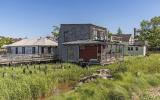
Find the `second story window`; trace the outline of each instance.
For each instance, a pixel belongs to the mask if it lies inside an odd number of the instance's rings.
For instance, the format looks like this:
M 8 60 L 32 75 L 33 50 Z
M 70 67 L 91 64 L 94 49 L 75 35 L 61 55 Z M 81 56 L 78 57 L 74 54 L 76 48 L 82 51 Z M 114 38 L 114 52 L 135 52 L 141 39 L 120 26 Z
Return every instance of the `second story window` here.
M 97 31 L 97 40 L 101 40 L 101 32 L 99 31 Z
M 94 30 L 93 37 L 94 40 L 106 40 L 107 38 L 104 30 Z

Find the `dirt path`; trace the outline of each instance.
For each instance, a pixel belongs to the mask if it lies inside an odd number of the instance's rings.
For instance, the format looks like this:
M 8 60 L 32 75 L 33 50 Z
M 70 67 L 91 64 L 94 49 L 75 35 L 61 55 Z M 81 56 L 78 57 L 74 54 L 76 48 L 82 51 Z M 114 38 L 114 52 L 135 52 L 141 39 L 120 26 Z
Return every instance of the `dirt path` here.
M 153 87 L 155 88 L 148 89 L 147 92 L 150 96 L 154 98 L 159 97 L 160 97 L 160 87 Z

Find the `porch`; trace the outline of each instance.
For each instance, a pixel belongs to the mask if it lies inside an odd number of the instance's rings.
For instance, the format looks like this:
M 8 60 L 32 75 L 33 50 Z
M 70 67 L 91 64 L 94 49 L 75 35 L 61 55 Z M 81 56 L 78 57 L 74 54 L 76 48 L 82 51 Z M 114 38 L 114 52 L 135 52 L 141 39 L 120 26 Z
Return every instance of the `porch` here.
M 101 44 L 96 45 L 97 44 L 93 45 L 80 45 L 79 48 L 79 61 L 82 62 L 97 63 L 95 62 L 102 64 L 102 65 L 107 64 L 114 63 L 112 62 L 118 61 L 122 61 L 124 56 L 123 53 L 123 46 L 119 45 L 111 44 L 99 45 Z
M 101 64 L 101 65 L 113 63 L 113 62 L 123 60 L 124 54 L 124 45 L 120 44 L 115 44 L 107 42 L 101 41 L 95 41 L 87 40 L 89 41 L 83 40 L 82 41 L 78 41 L 65 43 L 65 44 L 67 48 L 67 61 L 76 62 L 84 62 L 88 63 L 87 62 L 91 64 L 93 63 L 94 64 Z M 75 49 L 71 49 L 75 47 L 76 47 L 78 48 Z M 78 61 L 74 60 L 77 59 L 78 59 Z M 78 57 L 75 57 L 76 56 Z

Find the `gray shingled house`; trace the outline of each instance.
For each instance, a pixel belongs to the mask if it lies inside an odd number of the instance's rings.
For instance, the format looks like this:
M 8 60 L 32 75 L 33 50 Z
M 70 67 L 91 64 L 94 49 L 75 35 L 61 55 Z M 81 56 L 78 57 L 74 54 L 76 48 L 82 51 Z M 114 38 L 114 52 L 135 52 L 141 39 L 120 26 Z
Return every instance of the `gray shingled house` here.
M 84 62 L 96 62 L 102 64 L 102 65 L 111 63 L 112 62 L 116 60 L 121 60 L 123 59 L 124 45 L 119 43 L 113 43 L 106 41 L 108 40 L 107 35 L 107 29 L 103 27 L 98 26 L 91 24 L 61 24 L 60 30 L 60 34 L 58 42 L 59 58 L 60 59 L 63 61 L 68 62 L 77 62 L 75 63 Z

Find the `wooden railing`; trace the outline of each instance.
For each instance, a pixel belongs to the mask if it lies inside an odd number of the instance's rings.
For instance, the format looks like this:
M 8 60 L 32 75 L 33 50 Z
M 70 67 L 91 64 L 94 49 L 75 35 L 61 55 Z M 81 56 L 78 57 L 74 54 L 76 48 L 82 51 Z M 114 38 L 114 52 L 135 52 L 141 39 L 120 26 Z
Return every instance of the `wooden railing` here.
M 0 63 L 7 63 L 18 62 L 16 63 L 25 62 L 30 62 L 35 61 L 33 62 L 40 61 L 44 61 L 53 60 L 57 58 L 55 55 L 49 54 L 40 54 L 42 55 L 36 54 L 7 54 L 5 55 L 0 55 Z

